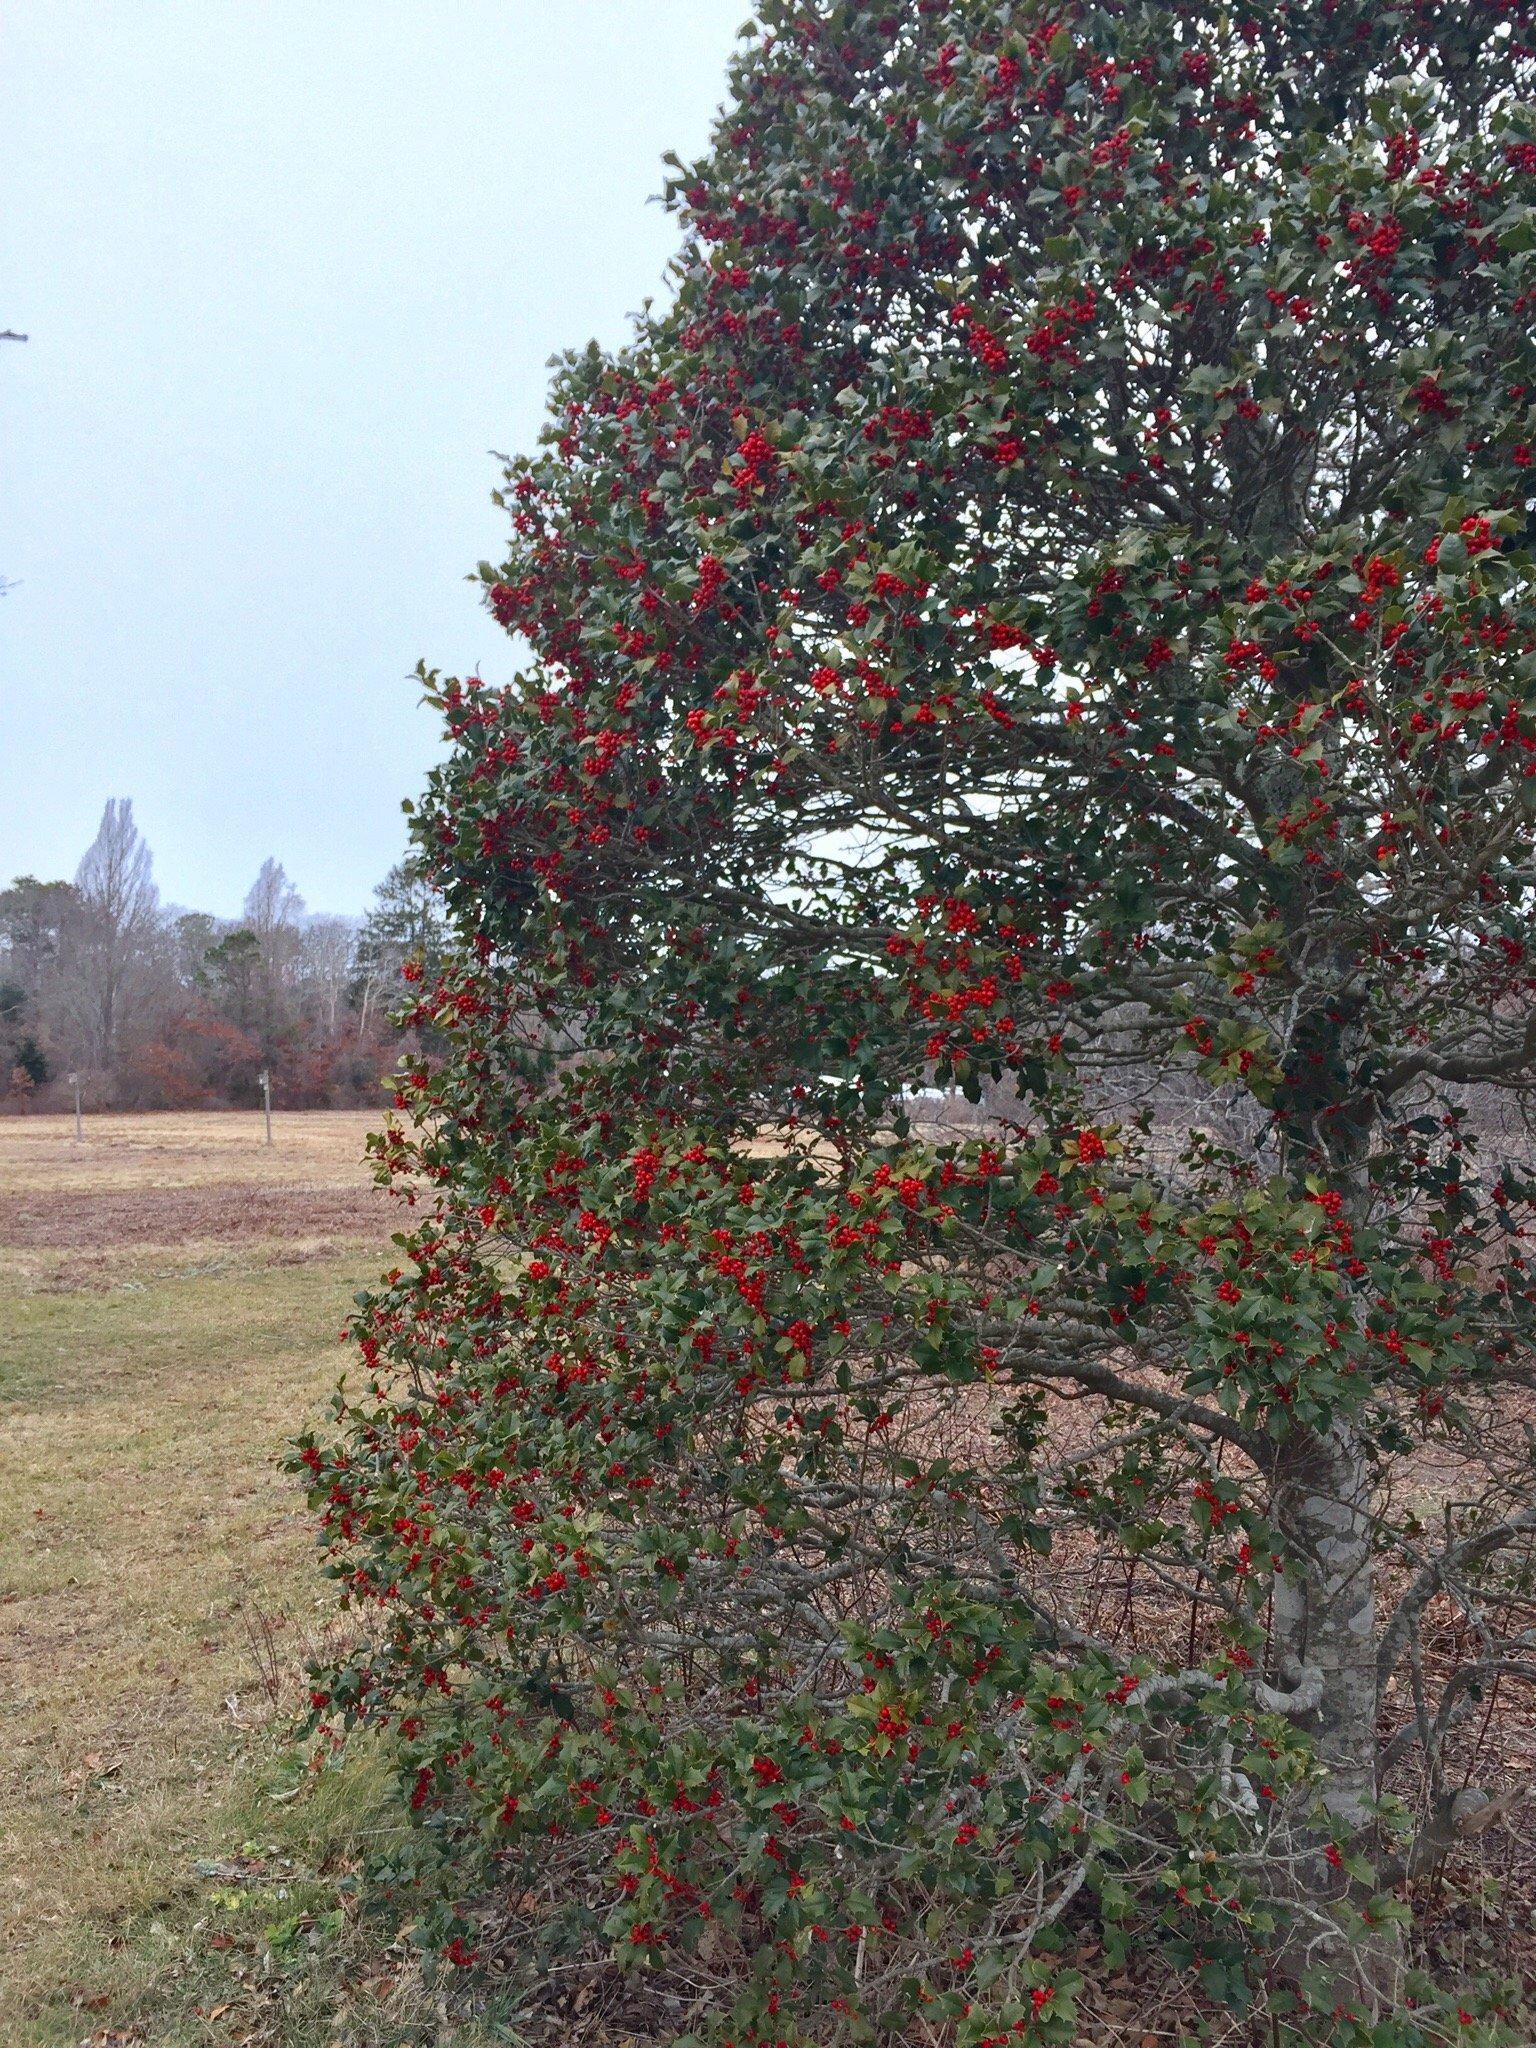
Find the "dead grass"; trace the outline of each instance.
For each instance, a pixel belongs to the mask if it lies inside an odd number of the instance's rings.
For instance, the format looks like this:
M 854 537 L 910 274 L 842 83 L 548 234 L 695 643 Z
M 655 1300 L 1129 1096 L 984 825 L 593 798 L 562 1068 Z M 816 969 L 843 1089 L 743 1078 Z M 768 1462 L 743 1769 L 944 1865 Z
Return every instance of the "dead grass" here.
M 103 1192 L 84 1198 L 75 1190 L 31 1190 L 19 1195 L 0 1194 L 0 1241 L 14 1248 L 96 1249 L 125 1244 L 176 1245 L 283 1239 L 313 1240 L 341 1236 L 377 1240 L 386 1206 L 375 1189 L 310 1189 L 232 1182 L 224 1185 Z
M 59 2048 L 91 2039 L 169 2048 L 476 2041 L 442 2019 L 400 1957 L 372 1950 L 353 1925 L 347 1886 L 362 1833 L 389 1825 L 384 1774 L 363 1766 L 308 1790 L 282 1748 L 306 1648 L 338 1625 L 316 1568 L 301 1496 L 275 1463 L 283 1443 L 334 1382 L 345 1361 L 336 1339 L 353 1291 L 378 1271 L 390 1222 L 360 1163 L 364 1115 L 280 1116 L 268 1153 L 257 1118 L 210 1115 L 88 1119 L 86 1145 L 73 1145 L 71 1119 L 0 1120 L 0 1488 L 9 1510 L 0 1527 L 0 1794 L 7 1822 L 0 1885 L 0 2040 L 9 2048 Z
M 87 1115 L 83 1121 L 83 1143 L 74 1143 L 72 1116 L 29 1116 L 0 1119 L 0 1190 L 15 1192 L 37 1188 L 91 1195 L 134 1188 L 147 1191 L 247 1182 L 288 1187 L 356 1189 L 366 1181 L 360 1165 L 365 1138 L 382 1120 L 373 1111 L 274 1112 L 272 1147 L 265 1146 L 261 1113 L 239 1112 Z

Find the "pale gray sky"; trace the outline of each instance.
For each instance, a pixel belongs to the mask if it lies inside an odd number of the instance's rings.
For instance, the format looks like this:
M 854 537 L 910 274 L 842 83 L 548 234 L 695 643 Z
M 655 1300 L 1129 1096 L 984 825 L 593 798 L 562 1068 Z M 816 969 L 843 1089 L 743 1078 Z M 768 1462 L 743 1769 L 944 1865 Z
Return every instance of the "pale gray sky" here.
M 132 796 L 167 898 L 232 915 L 266 854 L 281 858 L 313 910 L 357 910 L 404 843 L 399 801 L 417 789 L 435 742 L 408 675 L 419 655 L 453 673 L 507 674 L 512 654 L 462 578 L 504 541 L 490 450 L 528 446 L 540 420 L 549 355 L 565 345 L 621 339 L 628 314 L 659 287 L 677 231 L 656 204 L 662 152 L 703 146 L 747 0 L 8 0 L 0 26 L 0 324 L 31 335 L 25 347 L 0 343 L 0 572 L 16 585 L 0 602 L 0 886 L 17 872 L 70 875 L 109 795 Z

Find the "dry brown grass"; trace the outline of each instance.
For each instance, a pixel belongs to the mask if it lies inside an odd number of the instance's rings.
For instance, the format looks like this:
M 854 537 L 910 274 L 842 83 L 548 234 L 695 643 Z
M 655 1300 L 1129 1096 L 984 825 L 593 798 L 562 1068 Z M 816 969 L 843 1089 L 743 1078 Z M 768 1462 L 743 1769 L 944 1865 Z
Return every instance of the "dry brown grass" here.
M 213 1270 L 233 1252 L 258 1263 L 293 1264 L 340 1256 L 349 1246 L 381 1244 L 388 1227 L 388 1207 L 363 1164 L 363 1145 L 371 1120 L 365 1112 L 282 1115 L 274 1121 L 274 1143 L 265 1145 L 260 1117 L 237 1114 L 103 1116 L 86 1119 L 84 1142 L 74 1142 L 72 1117 L 0 1118 L 0 1260 L 15 1280 L 54 1290 L 109 1286 L 195 1268 Z
M 368 1115 L 282 1115 L 266 1149 L 258 1117 L 217 1115 L 93 1118 L 76 1146 L 70 1118 L 0 1119 L 0 1492 L 9 1510 L 0 1526 L 0 1788 L 6 1839 L 0 1887 L 0 2041 L 8 2048 L 58 2048 L 92 2038 L 145 2044 L 316 2044 L 337 2038 L 336 2010 L 348 2007 L 348 2042 L 470 2041 L 397 1986 L 389 1959 L 363 1958 L 374 1989 L 357 1991 L 354 1949 L 336 1964 L 304 1919 L 323 1927 L 360 1831 L 378 1824 L 378 1787 L 356 1781 L 274 1804 L 270 1775 L 300 1689 L 304 1646 L 336 1624 L 315 1565 L 302 1497 L 277 1464 L 283 1443 L 323 1398 L 346 1362 L 336 1340 L 353 1291 L 377 1272 L 392 1222 L 360 1162 Z
M 83 1143 L 73 1143 L 74 1120 L 69 1116 L 26 1116 L 0 1119 L 0 1190 L 11 1192 L 34 1189 L 87 1194 L 248 1183 L 285 1187 L 356 1189 L 364 1180 L 360 1164 L 366 1135 L 382 1121 L 374 1111 L 320 1111 L 273 1114 L 273 1146 L 265 1146 L 261 1114 L 234 1111 L 142 1114 L 92 1114 L 83 1119 Z

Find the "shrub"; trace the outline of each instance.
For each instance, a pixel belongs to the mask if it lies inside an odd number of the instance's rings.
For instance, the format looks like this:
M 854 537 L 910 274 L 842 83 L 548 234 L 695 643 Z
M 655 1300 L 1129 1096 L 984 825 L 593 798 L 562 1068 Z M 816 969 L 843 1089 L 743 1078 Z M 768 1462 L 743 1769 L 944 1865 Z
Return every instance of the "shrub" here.
M 121 1106 L 137 1109 L 182 1110 L 213 1107 L 231 1098 L 243 1105 L 253 1100 L 263 1052 L 255 1040 L 203 1002 L 186 1003 L 161 1035 L 127 1046 L 112 1094 Z

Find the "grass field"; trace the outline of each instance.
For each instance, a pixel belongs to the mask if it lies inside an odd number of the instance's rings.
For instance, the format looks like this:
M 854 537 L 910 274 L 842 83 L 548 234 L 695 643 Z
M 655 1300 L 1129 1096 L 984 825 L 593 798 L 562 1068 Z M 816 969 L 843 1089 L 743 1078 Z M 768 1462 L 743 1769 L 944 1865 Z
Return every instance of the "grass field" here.
M 310 1778 L 286 1745 L 307 1647 L 338 1626 L 316 1567 L 302 1497 L 275 1464 L 283 1444 L 347 1364 L 337 1339 L 353 1290 L 378 1271 L 393 1221 L 361 1161 L 367 1114 L 279 1116 L 269 1150 L 258 1117 L 224 1114 L 90 1118 L 80 1145 L 67 1118 L 0 1119 L 0 1568 L 0 1792 L 5 1818 L 0 1887 L 0 2041 L 7 2048 L 236 2048 L 395 2048 L 395 2043 L 473 2043 L 482 2037 L 441 2018 L 402 1956 L 373 1942 L 353 1923 L 350 1881 L 364 1835 L 391 1826 L 381 1772 Z

